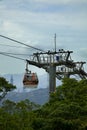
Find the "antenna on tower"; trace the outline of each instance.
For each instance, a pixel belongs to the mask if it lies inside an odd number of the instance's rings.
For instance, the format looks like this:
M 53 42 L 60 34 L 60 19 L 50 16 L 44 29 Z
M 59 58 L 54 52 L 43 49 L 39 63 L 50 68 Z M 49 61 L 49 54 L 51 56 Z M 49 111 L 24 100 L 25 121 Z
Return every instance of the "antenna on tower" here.
M 56 34 L 55 32 L 54 38 L 55 50 L 56 53 Z
M 11 75 L 10 82 L 13 86 L 13 75 Z

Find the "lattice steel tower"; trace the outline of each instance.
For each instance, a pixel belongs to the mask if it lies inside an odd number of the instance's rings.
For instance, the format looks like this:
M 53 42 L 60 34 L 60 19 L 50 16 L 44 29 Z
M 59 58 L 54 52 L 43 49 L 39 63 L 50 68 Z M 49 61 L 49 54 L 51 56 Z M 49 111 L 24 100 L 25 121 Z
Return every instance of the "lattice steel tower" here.
M 54 51 L 50 51 L 50 50 L 46 52 L 41 52 L 33 53 L 33 57 L 32 55 L 29 60 L 25 60 L 28 61 L 26 62 L 37 67 L 45 69 L 47 73 L 48 71 L 49 75 L 49 92 L 52 93 L 50 92 L 55 92 L 56 88 L 56 78 L 60 80 L 65 77 L 70 77 L 72 75 L 77 75 L 82 79 L 86 79 L 87 77 L 87 73 L 84 71 L 83 66 L 86 62 L 74 62 L 74 60 L 72 60 L 71 55 L 72 52 L 73 54 L 73 51 L 66 51 L 62 49 L 61 49 L 57 51 L 56 48 L 56 33 L 54 39 L 55 46 Z

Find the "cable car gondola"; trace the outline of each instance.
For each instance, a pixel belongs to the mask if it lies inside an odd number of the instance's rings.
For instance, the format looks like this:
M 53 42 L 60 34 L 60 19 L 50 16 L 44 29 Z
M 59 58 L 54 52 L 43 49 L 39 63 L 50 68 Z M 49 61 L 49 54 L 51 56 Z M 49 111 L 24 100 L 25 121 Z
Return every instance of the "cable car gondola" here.
M 38 82 L 38 79 L 37 74 L 33 72 L 32 74 L 32 72 L 28 70 L 28 62 L 26 65 L 26 71 L 24 75 L 23 82 L 24 89 L 25 88 L 37 88 L 39 80 Z

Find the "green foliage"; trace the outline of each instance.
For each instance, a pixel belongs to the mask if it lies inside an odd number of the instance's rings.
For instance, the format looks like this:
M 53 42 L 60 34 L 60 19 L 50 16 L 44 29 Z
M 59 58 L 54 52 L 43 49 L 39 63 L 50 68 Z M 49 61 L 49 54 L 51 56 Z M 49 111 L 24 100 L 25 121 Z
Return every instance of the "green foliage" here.
M 34 103 L 29 101 L 28 99 L 23 100 L 25 101 L 21 101 L 17 103 L 14 102 L 9 100 L 5 100 L 2 104 L 3 106 L 2 107 L 5 112 L 7 112 L 11 114 L 25 112 L 26 111 L 27 112 L 38 109 L 40 106 L 40 105 Z
M 16 103 L 9 100 L 5 100 L 2 104 L 3 106 L 2 107 L 4 111 L 10 113 L 11 114 L 15 111 L 16 105 Z
M 16 88 L 17 87 L 13 85 L 8 82 L 5 78 L 1 77 L 0 78 L 0 100 L 2 100 L 4 98 L 8 91 L 10 91 Z
M 16 88 L 17 87 L 13 85 L 8 82 L 5 78 L 1 77 L 0 78 L 0 89 L 2 92 L 4 88 L 6 91 L 7 92 Z
M 42 111 L 42 116 L 40 113 L 40 116 L 45 117 L 43 118 L 47 120 L 46 122 L 44 130 L 46 128 L 46 124 L 47 124 L 47 130 L 49 125 L 49 129 L 53 129 L 55 130 L 59 129 L 64 130 L 70 129 L 68 130 L 78 130 L 83 129 L 85 130 L 87 127 L 87 80 L 78 81 L 75 79 L 71 79 L 65 78 L 64 80 L 63 78 L 63 83 L 62 85 L 58 87 L 56 92 L 51 94 L 50 99 L 48 103 L 44 105 L 41 111 Z M 43 114 L 44 112 L 44 116 Z
M 0 129 L 7 130 L 49 130 L 86 130 L 87 128 L 87 80 L 85 80 L 77 81 L 76 79 L 72 79 L 65 78 L 63 81 L 62 85 L 57 88 L 56 92 L 51 94 L 50 97 L 49 102 L 45 104 L 39 108 L 38 105 L 37 105 L 33 103 L 28 100 L 22 101 L 18 103 L 14 103 L 10 101 L 7 100 L 7 101 L 3 103 L 3 107 L 0 110 Z

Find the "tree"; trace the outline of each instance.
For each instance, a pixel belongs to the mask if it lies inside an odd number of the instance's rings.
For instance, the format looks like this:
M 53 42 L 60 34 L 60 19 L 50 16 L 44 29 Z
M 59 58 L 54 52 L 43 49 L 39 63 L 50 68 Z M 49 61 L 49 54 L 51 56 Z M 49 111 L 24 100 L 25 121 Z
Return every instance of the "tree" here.
M 2 104 L 2 109 L 6 112 L 10 114 L 12 114 L 16 112 L 16 103 L 7 99 L 8 100 L 3 101 Z
M 16 104 L 16 109 L 20 110 L 12 113 L 8 111 L 5 110 L 4 107 L 0 108 L 0 128 L 4 130 L 19 130 L 17 129 L 24 130 L 65 130 L 87 130 L 87 80 L 84 80 L 78 81 L 75 79 L 64 78 L 62 82 L 62 85 L 57 88 L 56 92 L 51 94 L 50 98 L 48 103 L 45 104 L 38 109 L 32 109 L 36 106 L 32 107 L 33 104 L 29 102 L 31 101 L 26 100 Z M 6 108 L 10 109 L 10 107 L 7 107 L 7 103 L 9 106 L 13 106 L 11 108 L 15 109 L 15 104 L 11 102 L 7 101 L 5 105 L 6 105 Z
M 30 111 L 38 109 L 40 106 L 40 105 L 34 103 L 27 99 L 24 100 L 17 103 L 16 104 L 16 110 L 20 112 L 23 111 L 21 112 L 26 111 Z
M 8 91 L 11 91 L 17 87 L 13 85 L 8 82 L 5 78 L 1 77 L 0 78 L 0 101 L 5 97 Z
M 41 110 L 40 117 L 43 117 L 45 120 L 45 125 L 44 125 L 42 130 L 48 129 L 47 130 L 53 129 L 56 130 L 86 130 L 87 128 L 87 80 L 84 80 L 78 81 L 75 79 L 64 78 L 63 81 L 62 85 L 58 87 L 56 92 L 52 94 L 51 95 L 49 102 L 43 106 L 43 108 Z M 45 115 L 45 117 L 43 116 Z M 44 112 L 44 115 L 43 114 Z

